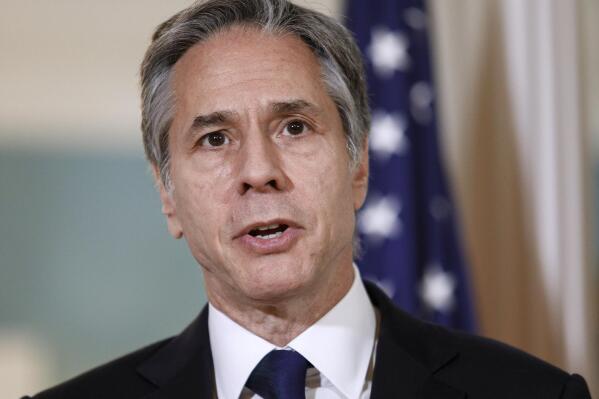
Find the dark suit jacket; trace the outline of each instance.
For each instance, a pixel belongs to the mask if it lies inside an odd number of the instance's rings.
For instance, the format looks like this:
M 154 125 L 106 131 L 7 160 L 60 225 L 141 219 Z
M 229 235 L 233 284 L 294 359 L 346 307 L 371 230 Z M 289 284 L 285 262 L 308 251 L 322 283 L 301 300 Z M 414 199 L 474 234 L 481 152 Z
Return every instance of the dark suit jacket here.
M 380 312 L 381 320 L 371 395 L 371 399 L 430 399 L 434 398 L 455 399 L 459 398 L 480 399 L 555 399 L 559 398 L 576 399 L 591 398 L 582 376 L 567 373 L 512 347 L 487 339 L 451 331 L 441 327 L 419 321 L 397 309 L 385 295 L 372 284 L 367 283 L 367 289 L 372 302 Z M 118 359 L 37 395 L 33 399 L 154 399 L 213 398 L 214 384 L 212 360 L 207 323 L 207 306 L 192 324 L 178 336 L 154 344 Z

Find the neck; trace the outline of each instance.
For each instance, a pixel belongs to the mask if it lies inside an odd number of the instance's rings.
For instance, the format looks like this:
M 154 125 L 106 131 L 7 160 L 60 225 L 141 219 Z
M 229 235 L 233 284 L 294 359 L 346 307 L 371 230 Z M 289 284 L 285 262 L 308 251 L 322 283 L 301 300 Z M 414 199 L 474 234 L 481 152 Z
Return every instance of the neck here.
M 244 301 L 234 300 L 218 295 L 218 290 L 211 290 L 207 285 L 207 293 L 210 303 L 237 323 L 255 334 L 279 347 L 284 347 L 296 337 L 317 321 L 331 309 L 344 297 L 351 287 L 354 277 L 354 271 L 351 264 L 339 273 L 331 273 L 331 281 L 322 281 L 315 287 L 292 297 L 273 301 L 268 303 L 249 300 Z

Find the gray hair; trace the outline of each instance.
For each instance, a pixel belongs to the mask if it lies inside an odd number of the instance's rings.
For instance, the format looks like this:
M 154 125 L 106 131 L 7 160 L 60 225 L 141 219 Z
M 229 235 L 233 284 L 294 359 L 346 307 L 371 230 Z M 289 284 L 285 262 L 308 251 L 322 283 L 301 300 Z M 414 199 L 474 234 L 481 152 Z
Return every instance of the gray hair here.
M 300 38 L 313 52 L 320 63 L 322 80 L 338 110 L 347 139 L 347 147 L 353 166 L 359 164 L 361 152 L 369 131 L 370 117 L 364 71 L 360 52 L 348 30 L 335 20 L 318 12 L 295 5 L 286 0 L 211 0 L 206 2 L 197 2 L 178 13 L 157 27 L 141 67 L 142 107 L 142 129 L 144 146 L 147 158 L 159 171 L 159 176 L 166 189 L 171 190 L 169 142 L 168 133 L 173 119 L 174 101 L 170 84 L 173 67 L 186 51 L 196 44 L 204 41 L 216 33 L 234 25 L 254 26 L 267 33 L 278 34 L 291 33 Z

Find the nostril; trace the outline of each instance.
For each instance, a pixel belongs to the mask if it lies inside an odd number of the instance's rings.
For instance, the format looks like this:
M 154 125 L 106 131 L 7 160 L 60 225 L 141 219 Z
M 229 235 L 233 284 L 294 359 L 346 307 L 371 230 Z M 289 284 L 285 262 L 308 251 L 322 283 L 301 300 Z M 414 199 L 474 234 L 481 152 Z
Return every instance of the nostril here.
M 279 185 L 275 179 L 272 179 L 265 183 L 262 187 L 258 186 L 255 186 L 251 184 L 246 182 L 242 183 L 241 189 L 241 193 L 243 194 L 247 193 L 251 189 L 262 191 L 267 187 L 277 190 L 279 189 Z

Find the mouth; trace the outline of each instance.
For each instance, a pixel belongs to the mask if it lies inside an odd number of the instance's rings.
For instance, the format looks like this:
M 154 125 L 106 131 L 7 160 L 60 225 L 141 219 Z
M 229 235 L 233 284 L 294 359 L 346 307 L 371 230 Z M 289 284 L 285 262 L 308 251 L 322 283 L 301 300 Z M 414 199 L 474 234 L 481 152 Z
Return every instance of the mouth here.
M 301 236 L 303 229 L 292 222 L 287 220 L 273 220 L 269 221 L 255 223 L 242 230 L 236 237 L 245 250 L 255 254 L 262 255 L 286 252 L 290 249 Z
M 289 227 L 287 224 L 280 224 L 276 223 L 265 226 L 259 226 L 250 230 L 248 233 L 250 236 L 265 240 L 276 238 L 281 236 Z

